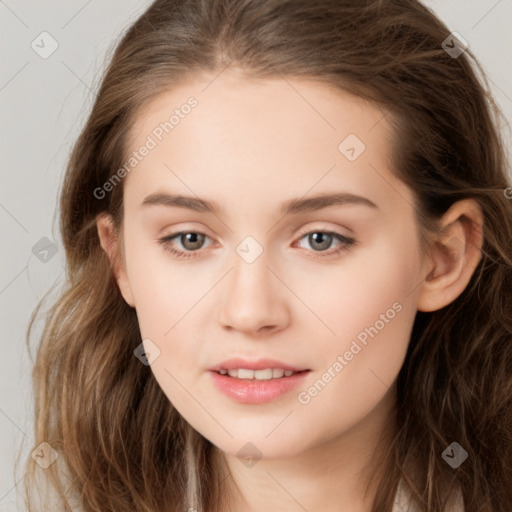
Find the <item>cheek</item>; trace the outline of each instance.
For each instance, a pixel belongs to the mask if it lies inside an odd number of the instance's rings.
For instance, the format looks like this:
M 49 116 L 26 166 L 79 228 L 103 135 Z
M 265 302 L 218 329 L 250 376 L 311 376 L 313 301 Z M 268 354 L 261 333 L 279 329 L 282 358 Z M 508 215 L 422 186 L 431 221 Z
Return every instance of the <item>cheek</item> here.
M 294 274 L 293 269 L 286 274 L 285 280 L 293 284 L 293 289 L 304 301 L 317 318 L 305 311 L 306 315 L 317 327 L 319 335 L 327 341 L 332 340 L 332 350 L 338 350 L 367 328 L 378 322 L 378 327 L 382 327 L 381 315 L 385 315 L 385 329 L 389 331 L 389 325 L 393 324 L 403 330 L 409 325 L 416 312 L 414 291 L 421 280 L 419 248 L 411 240 L 406 245 L 398 236 L 399 232 L 394 236 L 388 234 L 375 237 L 372 243 L 362 246 L 347 254 L 334 264 L 325 265 L 317 264 L 313 272 L 308 268 Z M 409 240 L 415 239 L 413 231 Z M 404 310 L 397 314 L 397 307 Z
M 375 320 L 375 314 L 366 315 L 369 321 L 352 328 L 354 332 L 359 331 L 352 337 L 347 335 L 336 348 L 331 344 L 332 352 L 325 365 L 312 380 L 307 387 L 298 390 L 297 398 L 298 406 L 295 423 L 288 425 L 287 436 L 300 437 L 304 424 L 310 424 L 309 433 L 311 439 L 325 440 L 351 429 L 382 405 L 385 409 L 394 402 L 396 378 L 402 366 L 407 350 L 411 330 L 416 310 L 410 303 L 403 303 L 402 309 L 395 304 L 395 309 L 389 310 L 387 320 Z M 376 312 L 383 311 L 385 315 L 386 310 L 377 309 Z M 312 423 L 309 418 L 315 419 Z
M 153 242 L 153 247 L 146 241 L 137 243 L 134 235 L 132 245 L 127 244 L 127 270 L 136 306 L 136 312 L 142 340 L 148 339 L 158 348 L 158 356 L 151 364 L 151 369 L 160 386 L 170 400 L 176 405 L 186 408 L 190 403 L 190 395 L 184 390 L 191 389 L 194 380 L 200 372 L 197 356 L 201 353 L 200 340 L 205 338 L 199 332 L 202 323 L 197 321 L 197 312 L 200 308 L 201 299 L 211 286 L 202 279 L 197 279 L 197 272 L 193 272 L 189 266 L 172 262 L 163 249 Z
M 128 277 L 135 302 L 141 335 L 145 337 L 165 340 L 171 336 L 175 327 L 183 319 L 186 323 L 188 312 L 206 291 L 204 282 L 197 278 L 190 265 L 173 261 L 170 256 L 158 242 L 143 237 L 134 232 L 131 238 L 127 237 L 126 250 L 126 261 Z
M 417 311 L 415 289 L 420 278 L 419 254 L 415 245 L 409 244 L 408 253 L 403 250 L 403 246 L 383 237 L 369 247 L 341 265 L 337 271 L 332 271 L 327 286 L 309 286 L 308 305 L 319 313 L 323 321 L 335 334 L 324 329 L 323 340 L 319 347 L 323 354 L 321 373 L 331 371 L 318 384 L 322 396 L 315 399 L 317 406 L 329 408 L 327 404 L 342 400 L 353 411 L 362 410 L 381 398 L 396 377 L 403 363 L 410 339 L 410 335 Z M 325 382 L 329 382 L 323 391 Z
M 416 312 L 415 296 L 411 291 L 414 287 L 415 265 L 405 265 L 403 260 L 389 258 L 378 265 L 368 266 L 367 272 L 345 280 L 345 289 L 336 294 L 337 305 L 329 316 L 323 318 L 335 330 L 336 336 L 323 335 L 325 342 L 318 345 L 323 353 L 323 363 L 309 385 L 298 390 L 297 401 L 300 405 L 296 415 L 297 422 L 288 426 L 287 435 L 299 437 L 303 423 L 313 416 L 316 420 L 311 424 L 310 431 L 311 438 L 326 439 L 351 428 L 368 415 L 387 397 L 390 401 L 394 399 L 394 383 L 404 361 Z

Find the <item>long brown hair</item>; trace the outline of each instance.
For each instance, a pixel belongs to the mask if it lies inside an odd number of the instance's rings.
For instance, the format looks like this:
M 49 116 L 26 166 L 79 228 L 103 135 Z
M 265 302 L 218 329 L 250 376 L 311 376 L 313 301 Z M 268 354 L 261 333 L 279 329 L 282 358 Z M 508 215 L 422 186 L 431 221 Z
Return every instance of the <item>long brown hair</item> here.
M 413 191 L 417 199 L 419 229 L 431 229 L 437 219 L 458 199 L 477 199 L 485 218 L 482 257 L 466 289 L 451 305 L 433 313 L 417 313 L 406 358 L 398 377 L 397 430 L 385 462 L 389 468 L 377 492 L 373 512 L 390 512 L 398 483 L 402 479 L 421 511 L 443 511 L 446 492 L 459 487 L 468 511 L 510 512 L 512 491 L 512 201 L 507 198 L 507 162 L 499 132 L 500 114 L 491 97 L 485 75 L 469 49 L 455 56 L 444 43 L 451 31 L 417 0 L 156 0 L 123 35 L 104 75 L 90 115 L 70 155 L 60 197 L 60 226 L 67 259 L 66 282 L 59 299 L 48 308 L 33 375 L 36 402 L 35 446 L 47 441 L 60 457 L 45 471 L 29 458 L 26 479 L 28 505 L 39 478 L 43 478 L 43 494 L 54 488 L 57 501 L 50 509 L 70 510 L 77 502 L 85 512 L 184 511 L 193 506 L 204 512 L 222 511 L 222 483 L 213 465 L 213 445 L 190 427 L 165 396 L 150 370 L 132 354 L 141 341 L 135 310 L 125 303 L 113 276 L 109 261 L 99 242 L 95 219 L 103 211 L 111 214 L 118 229 L 122 220 L 122 183 L 100 200 L 95 194 L 126 161 L 126 142 L 137 111 L 156 95 L 202 72 L 217 74 L 229 66 L 239 67 L 249 77 L 301 77 L 322 81 L 378 104 L 389 114 L 395 132 L 394 171 Z M 454 441 L 468 451 L 468 460 L 453 470 L 440 455 Z M 418 473 L 413 479 L 406 466 L 411 459 L 418 462 Z M 42 305 L 37 305 L 28 328 L 27 339 Z

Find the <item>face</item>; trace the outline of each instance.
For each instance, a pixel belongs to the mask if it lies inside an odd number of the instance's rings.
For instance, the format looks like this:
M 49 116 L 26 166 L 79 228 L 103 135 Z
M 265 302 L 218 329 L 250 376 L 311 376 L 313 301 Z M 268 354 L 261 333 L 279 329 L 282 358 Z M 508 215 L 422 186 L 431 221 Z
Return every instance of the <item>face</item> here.
M 321 83 L 297 79 L 254 81 L 227 70 L 216 78 L 198 78 L 157 97 L 139 113 L 130 138 L 129 155 L 136 151 L 140 157 L 124 181 L 124 276 L 118 281 L 125 300 L 136 309 L 144 346 L 152 360 L 150 368 L 166 396 L 195 429 L 226 453 L 236 454 L 250 441 L 264 458 L 290 457 L 350 433 L 388 398 L 404 359 L 417 307 L 417 287 L 424 277 L 424 259 L 420 251 L 412 192 L 391 173 L 392 134 L 383 112 L 373 105 Z M 229 368 L 250 370 L 228 375 L 221 374 Z M 164 124 L 177 108 L 172 128 Z M 289 368 L 297 372 L 287 377 L 282 370 Z

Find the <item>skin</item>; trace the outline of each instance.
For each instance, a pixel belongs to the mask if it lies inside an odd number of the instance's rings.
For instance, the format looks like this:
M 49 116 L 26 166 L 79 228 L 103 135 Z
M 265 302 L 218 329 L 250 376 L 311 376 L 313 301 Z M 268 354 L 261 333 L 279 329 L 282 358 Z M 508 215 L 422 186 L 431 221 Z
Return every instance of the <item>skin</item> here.
M 255 81 L 232 69 L 216 76 L 199 76 L 158 96 L 138 114 L 131 134 L 128 153 L 140 147 L 154 128 L 193 95 L 199 103 L 125 178 L 123 232 L 115 234 L 109 216 L 98 217 L 98 232 L 125 301 L 137 312 L 142 339 L 150 339 L 161 351 L 150 367 L 165 394 L 186 420 L 217 447 L 216 462 L 232 474 L 227 480 L 233 495 L 229 504 L 233 511 L 369 511 L 380 476 L 367 488 L 375 449 L 387 446 L 378 436 L 392 429 L 397 376 L 404 360 L 416 311 L 434 311 L 450 303 L 464 290 L 480 258 L 482 215 L 477 203 L 467 199 L 456 204 L 441 218 L 439 235 L 432 235 L 429 253 L 421 252 L 412 191 L 393 175 L 389 161 L 393 135 L 383 112 L 371 104 L 318 82 L 291 78 Z M 232 357 L 273 358 L 311 370 L 302 386 L 269 403 L 239 404 L 215 389 L 208 368 Z M 365 328 L 371 326 L 398 300 L 401 310 L 308 404 L 299 403 L 296 395 L 317 381 Z M 352 193 L 373 201 L 375 208 L 359 204 L 334 205 L 321 210 L 281 216 L 278 209 L 286 201 L 335 191 Z M 218 202 L 223 210 L 216 214 L 163 206 L 140 207 L 145 197 L 156 192 L 184 194 Z M 204 233 L 207 237 L 194 258 L 178 259 L 157 240 L 181 231 Z M 356 244 L 337 255 L 319 257 L 343 245 L 334 238 L 324 248 L 306 235 L 322 229 L 356 239 Z M 337 148 L 347 134 L 355 134 L 367 147 L 352 163 Z M 252 236 L 264 251 L 249 265 L 235 250 L 246 236 Z M 262 457 L 249 468 L 236 454 L 248 441 L 257 447 Z M 193 253 L 186 240 L 177 238 L 166 246 Z

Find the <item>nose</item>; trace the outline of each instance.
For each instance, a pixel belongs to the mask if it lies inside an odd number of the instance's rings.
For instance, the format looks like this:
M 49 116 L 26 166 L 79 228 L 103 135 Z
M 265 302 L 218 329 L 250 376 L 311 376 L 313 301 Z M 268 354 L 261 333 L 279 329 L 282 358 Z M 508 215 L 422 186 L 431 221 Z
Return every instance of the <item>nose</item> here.
M 218 321 L 224 328 L 238 331 L 253 335 L 260 335 L 266 332 L 272 332 L 280 330 L 286 327 L 290 320 L 290 313 L 286 292 L 290 293 L 281 281 L 268 266 L 265 250 L 254 262 L 248 263 L 235 253 L 233 260 L 234 268 L 226 277 L 227 283 L 223 291 L 223 298 L 218 313 Z

